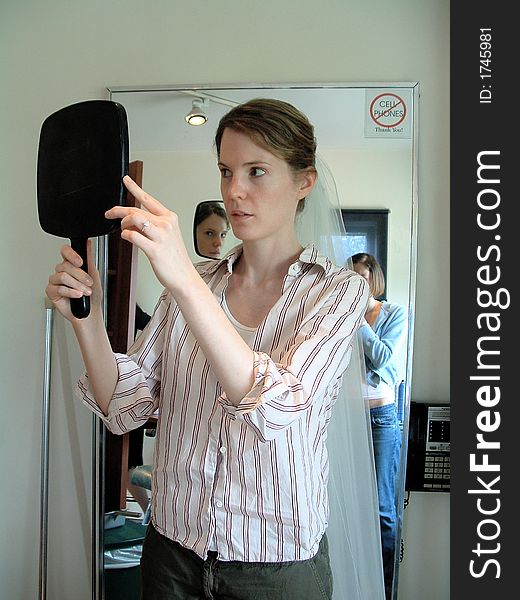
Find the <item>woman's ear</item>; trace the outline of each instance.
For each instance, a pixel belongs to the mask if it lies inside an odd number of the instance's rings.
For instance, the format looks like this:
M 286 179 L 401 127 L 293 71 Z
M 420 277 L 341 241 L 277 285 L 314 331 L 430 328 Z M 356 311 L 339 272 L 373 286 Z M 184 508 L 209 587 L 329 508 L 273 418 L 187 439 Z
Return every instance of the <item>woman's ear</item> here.
M 308 167 L 298 173 L 299 190 L 299 198 L 300 200 L 307 197 L 311 192 L 317 180 L 317 173 L 315 167 Z

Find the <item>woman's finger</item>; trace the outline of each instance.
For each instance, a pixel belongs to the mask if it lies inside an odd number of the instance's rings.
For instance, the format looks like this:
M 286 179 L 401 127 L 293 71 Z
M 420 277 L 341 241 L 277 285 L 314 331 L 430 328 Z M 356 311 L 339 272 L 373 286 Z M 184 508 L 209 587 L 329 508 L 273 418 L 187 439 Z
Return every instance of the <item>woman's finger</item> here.
M 82 295 L 84 294 L 89 295 L 93 292 L 90 286 L 84 284 L 67 272 L 61 271 L 50 275 L 48 281 L 50 285 L 54 286 L 61 296 L 70 296 L 69 291 L 74 291 L 72 297 L 76 297 L 78 292 Z
M 69 262 L 76 267 L 81 267 L 83 264 L 83 260 L 81 256 L 69 245 L 63 245 L 60 250 L 60 253 L 65 262 Z
M 147 193 L 134 181 L 127 175 L 123 177 L 123 182 L 128 191 L 140 202 L 143 207 L 153 214 L 158 215 L 165 215 L 169 213 L 169 210 L 163 206 L 160 202 Z
M 116 205 L 110 209 L 105 212 L 105 217 L 109 219 L 122 219 L 133 214 L 141 214 L 145 212 L 135 207 L 131 207 Z
M 89 287 L 93 285 L 93 280 L 91 276 L 84 270 L 83 266 L 77 266 L 68 260 L 63 260 L 65 261 L 55 266 L 55 274 L 65 273 L 72 278 L 76 280 L 81 284 Z
M 149 217 L 151 216 L 150 213 L 140 211 L 138 212 L 132 212 L 127 215 L 122 219 L 121 224 L 121 230 L 127 230 L 129 229 L 145 234 L 151 229 L 152 223 Z

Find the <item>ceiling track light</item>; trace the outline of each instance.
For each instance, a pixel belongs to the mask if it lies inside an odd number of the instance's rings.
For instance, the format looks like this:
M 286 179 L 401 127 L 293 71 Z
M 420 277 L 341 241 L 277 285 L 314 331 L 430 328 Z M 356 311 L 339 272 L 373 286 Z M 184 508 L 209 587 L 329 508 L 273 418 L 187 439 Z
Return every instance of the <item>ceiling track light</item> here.
M 206 123 L 208 119 L 205 109 L 208 105 L 210 103 L 203 99 L 197 98 L 192 101 L 192 107 L 190 111 L 185 115 L 185 119 L 188 124 L 193 126 L 197 126 L 202 125 Z

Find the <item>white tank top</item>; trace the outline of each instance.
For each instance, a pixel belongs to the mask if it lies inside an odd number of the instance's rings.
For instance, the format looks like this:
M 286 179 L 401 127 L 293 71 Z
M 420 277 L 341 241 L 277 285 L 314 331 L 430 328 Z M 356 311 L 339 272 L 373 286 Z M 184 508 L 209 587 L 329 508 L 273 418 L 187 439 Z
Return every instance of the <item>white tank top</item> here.
M 231 313 L 228 306 L 224 294 L 222 307 L 226 315 L 229 319 L 237 331 L 245 342 L 248 343 L 257 328 L 253 327 L 249 327 L 242 324 L 235 319 Z

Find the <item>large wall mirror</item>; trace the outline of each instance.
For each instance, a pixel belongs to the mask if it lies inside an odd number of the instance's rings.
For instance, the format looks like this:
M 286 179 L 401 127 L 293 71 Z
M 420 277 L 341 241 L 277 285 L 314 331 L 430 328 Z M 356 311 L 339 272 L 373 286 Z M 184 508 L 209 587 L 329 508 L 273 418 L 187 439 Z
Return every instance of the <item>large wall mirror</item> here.
M 109 98 L 123 105 L 127 112 L 130 137 L 130 160 L 142 162 L 142 187 L 178 214 L 185 241 L 193 261 L 200 261 L 193 244 L 193 225 L 196 206 L 202 201 L 219 201 L 220 174 L 217 168 L 213 137 L 220 117 L 236 104 L 255 97 L 272 97 L 291 102 L 306 114 L 315 127 L 319 154 L 329 167 L 334 176 L 350 240 L 338 240 L 345 248 L 345 261 L 352 252 L 346 241 L 363 250 L 365 229 L 358 229 L 359 215 L 367 220 L 369 235 L 371 215 L 384 213 L 386 217 L 385 263 L 388 282 L 386 295 L 391 301 L 404 305 L 408 311 L 408 332 L 400 362 L 400 379 L 405 382 L 402 456 L 397 498 L 398 508 L 403 505 L 408 412 L 412 374 L 412 355 L 417 204 L 416 191 L 416 156 L 418 87 L 416 83 L 326 84 L 254 85 L 119 87 L 109 88 Z M 96 504 L 98 509 L 94 530 L 95 598 L 111 600 L 123 597 L 121 587 L 128 585 L 128 566 L 138 559 L 139 536 L 118 537 L 117 528 L 107 529 L 102 485 L 97 488 Z M 146 313 L 151 313 L 162 290 L 144 257 L 138 256 L 135 289 L 135 303 Z M 153 424 L 144 433 L 143 460 L 145 464 L 151 463 L 154 443 Z M 144 516 L 129 495 L 123 518 L 141 523 Z M 191 110 L 204 111 L 207 119 L 203 125 L 191 126 L 185 118 Z M 104 458 L 102 428 L 96 426 L 97 454 Z M 397 598 L 399 552 L 396 552 L 393 598 Z M 117 555 L 118 548 L 126 549 L 127 565 Z M 358 216 L 349 227 L 349 211 Z M 226 241 L 227 248 L 235 242 L 230 234 Z

